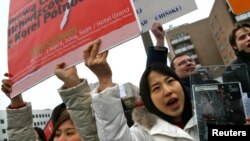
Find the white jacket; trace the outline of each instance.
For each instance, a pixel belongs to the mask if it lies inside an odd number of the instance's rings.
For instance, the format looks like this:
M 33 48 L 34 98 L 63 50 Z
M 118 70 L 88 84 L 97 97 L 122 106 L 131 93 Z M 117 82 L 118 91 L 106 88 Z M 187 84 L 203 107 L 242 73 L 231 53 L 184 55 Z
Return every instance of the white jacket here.
M 36 138 L 35 133 L 35 132 L 32 125 L 33 123 L 32 114 L 32 110 L 31 103 L 29 102 L 23 107 L 18 109 L 14 109 L 6 108 L 7 118 L 7 129 L 9 141 L 35 141 Z
M 75 125 L 81 137 L 86 141 L 99 141 L 97 133 L 96 124 L 95 118 L 91 107 L 92 100 L 90 95 L 92 94 L 90 93 L 96 93 L 99 84 L 98 83 L 92 84 L 89 85 L 86 79 L 82 79 L 80 84 L 74 87 L 66 89 L 62 86 L 58 91 L 62 99 L 66 106 L 71 118 Z M 126 84 L 122 84 L 122 89 L 120 84 L 120 90 L 118 89 L 119 93 L 125 93 L 123 94 L 125 102 L 126 103 L 126 99 L 132 97 L 136 97 L 136 93 L 138 96 L 138 88 L 133 85 L 134 84 L 128 83 L 124 83 Z M 127 106 L 131 105 L 131 101 L 127 101 L 128 102 Z M 118 99 L 121 103 L 120 95 Z
M 114 86 L 114 87 L 106 89 L 106 90 L 100 93 L 93 95 L 92 99 L 92 106 L 94 110 L 95 114 L 98 133 L 99 139 L 102 141 L 162 141 L 172 141 L 176 140 L 181 141 L 191 141 L 198 137 L 197 135 L 198 133 L 196 129 L 196 122 L 192 119 L 188 122 L 184 130 L 175 125 L 169 123 L 150 113 L 143 107 L 139 107 L 135 110 L 142 110 L 139 115 L 135 115 L 139 113 L 134 110 L 134 117 L 135 123 L 130 129 L 126 123 L 126 119 L 124 116 L 122 106 L 120 100 L 119 94 L 119 90 L 118 86 Z M 136 118 L 136 116 L 139 117 L 141 118 Z
M 91 103 L 91 95 L 90 97 L 91 90 L 88 83 L 86 79 L 82 79 L 80 84 L 74 87 L 66 89 L 62 89 L 64 88 L 62 86 L 58 91 L 61 97 L 63 102 L 66 106 L 71 118 L 79 133 L 82 139 L 82 140 L 89 141 L 99 141 L 97 134 L 97 132 L 94 115 L 92 114 Z

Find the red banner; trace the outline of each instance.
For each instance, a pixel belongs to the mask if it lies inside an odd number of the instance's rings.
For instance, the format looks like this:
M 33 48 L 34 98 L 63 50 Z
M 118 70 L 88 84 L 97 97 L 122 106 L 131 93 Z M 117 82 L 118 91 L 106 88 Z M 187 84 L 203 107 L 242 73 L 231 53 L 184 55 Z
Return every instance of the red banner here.
M 72 65 L 78 63 L 82 60 L 82 54 L 79 54 L 79 47 L 81 53 L 84 47 L 91 42 L 99 38 L 103 40 L 102 47 L 102 51 L 113 47 L 134 37 L 139 35 L 139 30 L 134 13 L 129 0 L 57 0 L 11 0 L 10 3 L 9 24 L 8 31 L 8 57 L 9 73 L 12 75 L 11 80 L 16 85 L 13 85 L 14 91 L 12 95 L 13 96 L 31 87 L 40 81 L 45 79 L 52 75 L 54 71 L 55 64 L 62 61 Z

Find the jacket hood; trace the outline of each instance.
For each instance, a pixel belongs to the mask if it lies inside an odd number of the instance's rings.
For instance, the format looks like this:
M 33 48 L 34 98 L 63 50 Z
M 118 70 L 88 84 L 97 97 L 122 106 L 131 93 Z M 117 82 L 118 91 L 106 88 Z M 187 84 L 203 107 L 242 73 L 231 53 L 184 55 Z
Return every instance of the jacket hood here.
M 155 115 L 150 113 L 146 108 L 147 107 L 143 106 L 141 107 L 137 107 L 133 110 L 132 117 L 132 118 L 134 122 L 139 124 L 143 126 L 148 129 L 151 129 L 156 123 L 157 118 L 156 117 Z

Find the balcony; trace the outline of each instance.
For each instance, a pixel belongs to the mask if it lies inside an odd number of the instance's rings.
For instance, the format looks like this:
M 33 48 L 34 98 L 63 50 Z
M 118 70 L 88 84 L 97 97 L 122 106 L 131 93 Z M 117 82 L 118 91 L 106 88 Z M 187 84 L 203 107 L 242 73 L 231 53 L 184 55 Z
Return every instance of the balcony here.
M 175 45 L 179 43 L 184 41 L 192 39 L 191 38 L 191 36 L 189 35 L 185 35 L 185 36 L 177 38 L 178 39 L 173 39 L 171 42 L 172 45 Z
M 179 49 L 175 50 L 175 54 L 179 54 L 183 52 L 184 52 L 194 49 L 194 45 L 187 45 L 189 46 L 185 46 Z
M 243 14 L 236 16 L 235 17 L 236 21 L 238 22 L 247 21 L 245 20 L 250 20 L 250 11 L 248 12 L 247 12 Z
M 198 56 L 197 54 L 194 54 L 190 56 L 191 58 L 195 60 L 196 58 L 197 60 Z

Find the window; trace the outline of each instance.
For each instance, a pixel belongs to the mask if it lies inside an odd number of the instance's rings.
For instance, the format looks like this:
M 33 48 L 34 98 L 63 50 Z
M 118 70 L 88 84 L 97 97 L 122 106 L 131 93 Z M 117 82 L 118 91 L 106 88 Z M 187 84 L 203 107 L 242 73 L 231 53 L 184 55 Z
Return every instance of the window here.
M 5 134 L 6 133 L 6 129 L 2 129 L 2 133 Z
M 4 119 L 1 119 L 0 122 L 2 124 L 4 124 Z

